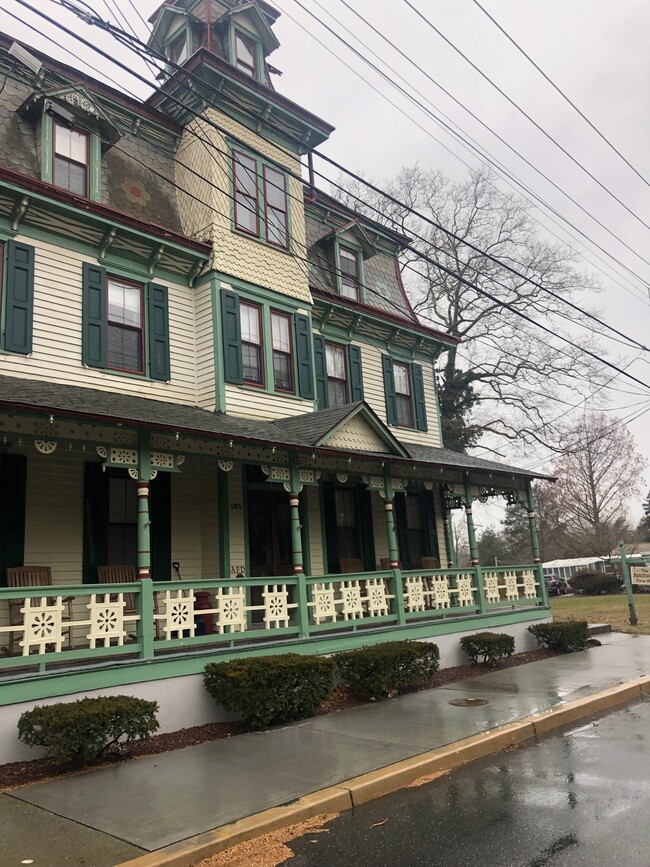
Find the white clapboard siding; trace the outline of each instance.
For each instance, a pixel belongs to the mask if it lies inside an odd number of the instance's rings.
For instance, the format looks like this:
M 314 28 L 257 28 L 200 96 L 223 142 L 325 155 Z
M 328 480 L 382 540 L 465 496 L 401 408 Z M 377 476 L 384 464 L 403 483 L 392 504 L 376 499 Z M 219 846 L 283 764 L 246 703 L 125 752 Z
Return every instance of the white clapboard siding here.
M 230 577 L 235 577 L 238 573 L 246 574 L 246 551 L 244 513 L 245 508 L 243 482 L 243 475 L 246 466 L 235 464 L 234 468 L 228 475 L 228 498 L 230 553 Z
M 426 432 L 400 427 L 390 427 L 396 437 L 402 441 L 437 447 L 441 445 L 440 441 L 438 421 L 438 408 L 432 364 L 422 363 L 428 430 Z M 382 351 L 378 348 L 365 343 L 354 341 L 352 342 L 361 348 L 362 356 L 364 395 L 366 401 L 382 420 L 386 424 L 386 412 L 385 397 L 381 359 Z
M 313 412 L 313 401 L 304 400 L 265 392 L 260 389 L 242 387 L 226 383 L 225 391 L 226 395 L 226 407 L 228 414 L 246 417 L 252 419 L 273 419 L 303 414 Z
M 213 411 L 215 407 L 215 343 L 212 301 L 212 288 L 210 284 L 198 287 L 196 298 L 196 331 L 197 397 L 199 406 Z
M 188 458 L 180 474 L 173 474 L 171 480 L 172 520 L 172 562 L 176 561 L 180 563 L 181 577 L 185 580 L 199 580 L 203 579 L 202 568 L 202 560 L 201 483 L 204 466 L 200 459 Z
M 203 460 L 201 464 L 201 557 L 202 575 L 203 579 L 211 579 L 222 577 L 219 573 L 219 533 L 217 464 L 214 460 Z
M 308 514 L 308 533 L 311 573 L 313 575 L 320 575 L 324 574 L 323 544 L 321 530 L 320 490 L 316 488 L 305 488 L 302 496 L 307 498 Z
M 35 246 L 35 271 L 33 337 L 33 353 L 29 356 L 7 353 L 0 355 L 0 374 L 50 381 L 193 405 L 197 403 L 194 289 L 169 283 L 169 298 L 171 382 L 150 381 L 136 376 L 126 376 L 82 366 L 82 270 L 84 261 L 97 261 L 86 259 L 81 254 L 56 245 L 18 236 L 18 239 Z

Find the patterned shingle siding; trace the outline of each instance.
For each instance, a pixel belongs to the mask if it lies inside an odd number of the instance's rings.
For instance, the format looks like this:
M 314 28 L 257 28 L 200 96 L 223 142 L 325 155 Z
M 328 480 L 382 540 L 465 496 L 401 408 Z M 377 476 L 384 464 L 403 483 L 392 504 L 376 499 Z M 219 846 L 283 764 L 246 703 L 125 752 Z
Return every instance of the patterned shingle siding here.
M 37 143 L 39 132 L 37 125 L 25 122 L 17 113 L 17 109 L 30 95 L 31 89 L 21 83 L 6 79 L 0 99 L 0 164 L 14 171 L 22 173 L 34 178 L 40 178 L 40 168 Z
M 32 355 L 28 356 L 6 353 L 0 354 L 0 373 L 5 375 L 79 386 L 192 405 L 197 403 L 194 291 L 186 286 L 168 284 L 169 296 L 171 382 L 149 381 L 143 378 L 121 375 L 83 366 L 81 358 L 82 344 L 82 269 L 84 258 L 81 254 L 50 243 L 17 235 L 17 239 L 35 246 L 35 281 Z
M 376 452 L 388 452 L 387 446 L 384 440 L 360 417 L 356 416 L 329 438 L 325 444 L 329 447 L 337 449 Z
M 203 125 L 200 133 L 205 139 L 206 145 L 190 141 L 191 135 L 185 133 L 178 156 L 180 164 L 176 174 L 180 185 L 193 190 L 192 184 L 197 183 L 196 192 L 209 205 L 205 207 L 182 196 L 181 211 L 183 219 L 183 231 L 195 235 L 200 234 L 204 224 L 211 218 L 210 238 L 213 243 L 212 268 L 233 277 L 311 304 L 307 273 L 304 224 L 303 190 L 301 180 L 289 179 L 289 200 L 291 242 L 293 255 L 232 230 L 231 219 L 232 198 L 230 161 L 226 136 L 208 125 Z M 212 108 L 207 110 L 207 117 L 265 157 L 276 160 L 288 169 L 299 174 L 301 170 L 299 158 L 290 158 L 281 150 L 235 121 Z M 209 184 L 201 184 L 192 170 L 205 177 Z

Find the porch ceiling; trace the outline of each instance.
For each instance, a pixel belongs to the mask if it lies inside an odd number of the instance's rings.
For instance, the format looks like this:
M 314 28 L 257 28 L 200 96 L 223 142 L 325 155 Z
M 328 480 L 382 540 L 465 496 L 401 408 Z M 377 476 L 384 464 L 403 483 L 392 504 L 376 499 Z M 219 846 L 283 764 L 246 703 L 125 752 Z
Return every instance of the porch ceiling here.
M 366 404 L 360 403 L 295 417 L 266 421 L 253 420 L 211 411 L 197 407 L 95 389 L 0 375 L 0 410 L 28 413 L 55 414 L 112 424 L 122 423 L 138 427 L 207 437 L 213 439 L 233 439 L 257 444 L 273 445 L 317 452 L 322 455 L 341 454 L 341 449 L 329 448 L 326 444 L 329 434 L 340 429 L 346 420 L 363 411 L 363 417 L 370 421 L 392 453 L 345 450 L 346 454 L 375 460 L 390 457 L 391 462 L 430 465 L 439 468 L 463 469 L 527 478 L 554 479 L 546 475 L 440 448 L 401 443 Z

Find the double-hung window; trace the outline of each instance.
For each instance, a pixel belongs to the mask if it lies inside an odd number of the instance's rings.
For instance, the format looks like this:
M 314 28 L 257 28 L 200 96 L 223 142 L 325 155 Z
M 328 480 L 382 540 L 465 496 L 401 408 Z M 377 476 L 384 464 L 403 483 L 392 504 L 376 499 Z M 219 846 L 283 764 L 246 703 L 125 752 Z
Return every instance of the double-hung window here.
M 244 382 L 255 385 L 264 386 L 263 346 L 261 309 L 259 305 L 242 302 L 240 306 L 242 361 L 243 378 Z
M 83 273 L 82 328 L 82 359 L 84 364 L 90 367 L 132 374 L 149 375 L 153 380 L 170 381 L 169 301 L 167 287 L 152 283 L 137 283 L 107 273 L 105 268 L 89 263 L 84 263 Z
M 386 415 L 388 424 L 425 431 L 427 430 L 427 416 L 424 389 L 423 368 L 420 364 L 395 361 L 388 356 L 382 356 L 382 365 L 386 405 Z
M 311 319 L 302 312 L 293 313 L 275 308 L 266 300 L 260 301 L 244 299 L 237 292 L 222 289 L 220 307 L 222 330 L 224 377 L 226 383 L 255 387 L 286 395 L 295 395 L 310 401 L 314 399 L 314 374 Z M 283 307 L 283 299 L 277 299 L 278 306 Z
M 189 58 L 188 43 L 188 33 L 184 28 L 181 33 L 172 40 L 168 47 L 168 56 L 170 61 L 176 65 L 181 65 Z
M 355 300 L 359 300 L 360 296 L 360 279 L 359 254 L 355 251 L 344 246 L 339 246 L 340 272 L 340 294 L 345 297 Z
M 53 127 L 53 149 L 54 153 L 53 168 L 53 185 L 79 196 L 87 197 L 89 193 L 89 178 L 90 142 L 88 133 L 67 127 L 55 121 Z
M 257 166 L 256 160 L 242 153 L 233 152 L 234 203 L 234 218 L 235 226 L 240 230 L 256 236 L 259 235 L 259 219 L 258 200 L 259 196 Z
M 232 159 L 233 165 L 234 228 L 265 241 L 273 246 L 285 249 L 289 249 L 289 226 L 288 199 L 286 185 L 286 175 L 281 171 L 239 151 L 233 151 Z
M 106 366 L 110 369 L 135 373 L 144 373 L 144 357 L 143 353 L 144 341 L 143 325 L 144 315 L 143 302 L 144 286 L 110 276 L 107 279 L 107 297 L 108 301 Z
M 293 393 L 294 387 L 292 341 L 292 321 L 290 315 L 271 311 L 271 324 L 274 384 L 275 390 Z
M 410 376 L 410 370 L 408 365 L 395 362 L 393 366 L 397 415 L 397 425 L 404 427 L 413 427 L 413 413 Z
M 258 79 L 258 69 L 257 46 L 256 42 L 244 35 L 239 31 L 235 31 L 234 39 L 235 55 L 235 64 L 236 68 L 253 78 Z
M 344 347 L 339 345 L 326 343 L 325 346 L 326 362 L 328 407 L 333 407 L 342 406 L 348 403 L 348 390 L 346 356 L 346 351 Z

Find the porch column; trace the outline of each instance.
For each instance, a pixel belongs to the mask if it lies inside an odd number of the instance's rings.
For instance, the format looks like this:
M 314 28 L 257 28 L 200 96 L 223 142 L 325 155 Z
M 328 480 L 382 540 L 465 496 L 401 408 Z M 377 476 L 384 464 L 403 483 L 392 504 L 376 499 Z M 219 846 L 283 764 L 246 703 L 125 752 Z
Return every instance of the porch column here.
M 139 458 L 137 487 L 138 509 L 138 577 L 142 579 L 151 577 L 150 513 L 149 508 L 149 502 L 151 471 L 151 460 L 150 437 L 149 432 L 141 432 L 139 440 Z
M 536 523 L 535 506 L 531 483 L 527 480 L 526 484 L 527 502 L 527 512 L 533 557 L 533 561 L 536 565 L 541 563 L 541 555 Z
M 541 552 L 536 522 L 535 505 L 531 481 L 526 481 L 527 511 L 531 541 L 531 545 L 539 589 L 539 594 L 546 605 L 548 605 L 548 593 L 544 576 L 543 567 L 541 561 Z
M 399 555 L 394 515 L 394 506 L 393 499 L 394 495 L 390 473 L 390 468 L 384 467 L 384 505 L 387 529 L 389 558 L 390 560 L 390 569 L 399 569 Z
M 465 508 L 468 537 L 471 561 L 472 566 L 479 566 L 479 558 L 477 542 L 473 518 L 471 488 L 468 474 L 464 475 Z
M 442 486 L 440 488 L 440 500 L 441 504 L 446 554 L 448 564 L 448 568 L 456 568 L 456 558 L 453 538 L 451 517 L 451 513 L 445 506 L 445 501 Z
M 292 544 L 292 556 L 293 568 L 294 574 L 304 574 L 303 559 L 302 538 L 299 508 L 300 504 L 300 494 L 302 487 L 299 481 L 297 468 L 293 456 L 290 456 L 290 485 L 285 487 L 288 491 L 289 495 L 290 515 L 290 520 Z

